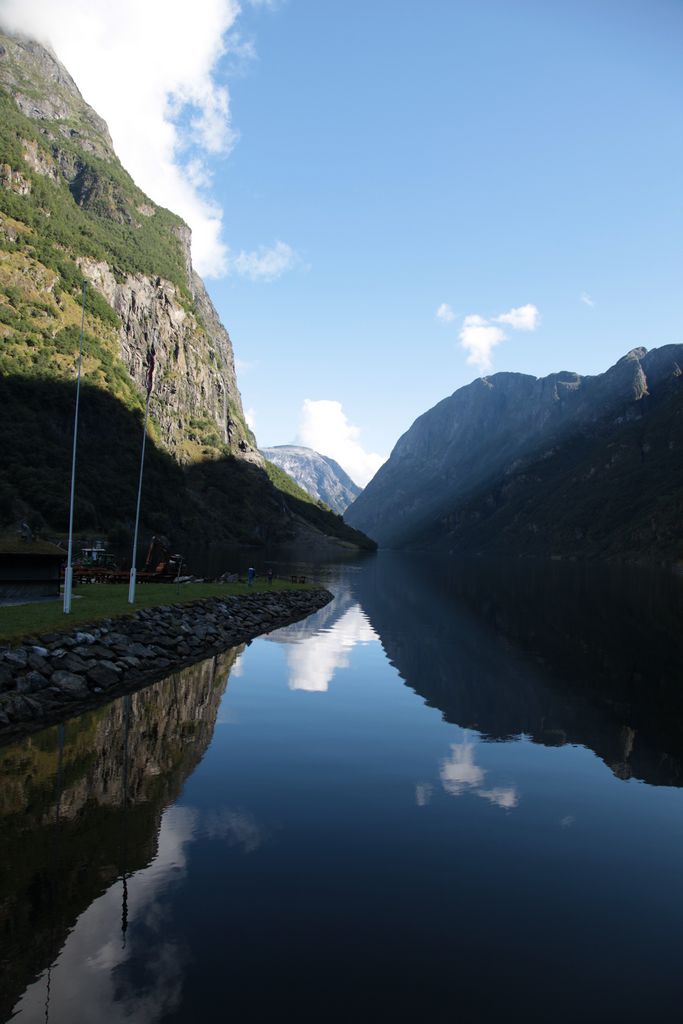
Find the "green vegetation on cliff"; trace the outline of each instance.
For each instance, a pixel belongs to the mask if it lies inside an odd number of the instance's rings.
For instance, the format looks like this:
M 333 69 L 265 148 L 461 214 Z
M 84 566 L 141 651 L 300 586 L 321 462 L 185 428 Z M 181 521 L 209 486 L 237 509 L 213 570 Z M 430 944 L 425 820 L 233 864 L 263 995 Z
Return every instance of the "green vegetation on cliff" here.
M 75 263 L 64 252 L 108 262 L 115 274 L 136 273 L 162 277 L 174 283 L 190 303 L 186 267 L 178 232 L 185 228 L 181 218 L 151 202 L 138 187 L 116 159 L 106 160 L 85 150 L 77 143 L 61 136 L 51 144 L 55 131 L 53 122 L 35 121 L 23 116 L 6 90 L 0 90 L 0 160 L 20 177 L 13 187 L 0 188 L 0 209 L 5 215 L 22 223 L 28 230 L 12 242 L 5 238 L 1 245 L 9 251 L 23 251 L 59 274 L 63 290 L 79 293 L 83 278 Z M 98 293 L 92 292 L 93 311 L 109 321 L 115 315 Z M 29 184 L 31 192 L 25 192 L 22 179 Z
M 4 413 L 0 425 L 0 526 L 25 518 L 35 527 L 58 533 L 66 530 L 76 373 L 83 283 L 88 278 L 82 372 L 83 384 L 77 472 L 76 529 L 122 540 L 130 531 L 135 505 L 144 401 L 142 383 L 147 348 L 153 338 L 157 347 L 157 371 L 151 405 L 142 512 L 143 534 L 162 533 L 179 546 L 194 542 L 280 544 L 318 536 L 370 548 L 373 543 L 265 468 L 242 410 L 230 340 L 189 260 L 189 231 L 179 217 L 153 203 L 137 186 L 115 157 L 105 124 L 83 100 L 67 72 L 43 47 L 0 34 L 0 399 Z

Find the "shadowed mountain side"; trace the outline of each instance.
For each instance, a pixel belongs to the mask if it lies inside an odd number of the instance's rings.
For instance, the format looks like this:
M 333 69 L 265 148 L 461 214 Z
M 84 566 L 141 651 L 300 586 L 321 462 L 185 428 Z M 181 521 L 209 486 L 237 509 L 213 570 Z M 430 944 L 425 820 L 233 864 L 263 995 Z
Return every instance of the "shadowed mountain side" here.
M 649 351 L 635 348 L 604 373 L 591 378 L 564 372 L 537 379 L 523 374 L 499 373 L 464 386 L 417 419 L 397 443 L 390 457 L 345 515 L 346 521 L 367 532 L 385 547 L 423 548 L 434 543 L 461 553 L 505 551 L 581 557 L 601 555 L 674 559 L 683 556 L 683 533 L 680 525 L 683 506 L 683 345 L 671 345 Z
M 371 542 L 345 525 L 337 516 L 292 493 L 284 493 L 270 481 L 265 470 L 255 464 L 228 456 L 181 466 L 156 442 L 152 423 L 147 442 L 141 520 L 143 533 L 164 533 L 174 546 L 195 543 L 285 544 L 304 541 L 312 545 L 338 544 L 371 547 Z M 73 383 L 32 377 L 0 376 L 0 406 L 3 410 L 0 433 L 3 458 L 0 467 L 0 522 L 10 522 L 20 517 L 37 526 L 65 532 L 68 520 L 68 503 L 75 394 Z M 77 531 L 92 530 L 108 534 L 114 543 L 121 542 L 132 527 L 135 510 L 142 431 L 142 412 L 132 409 L 106 391 L 86 383 L 82 385 L 77 470 L 75 525 Z
M 523 461 L 490 486 L 486 486 L 415 538 L 415 546 L 446 547 L 454 552 L 514 553 L 528 555 L 559 554 L 565 557 L 633 557 L 671 561 L 683 560 L 683 376 L 678 376 L 652 394 L 643 396 L 633 417 L 625 421 L 609 417 L 569 436 L 541 455 Z
M 191 774 L 212 739 L 218 707 L 239 647 L 217 657 L 186 669 L 139 692 L 66 723 L 63 750 L 60 763 L 59 727 L 53 727 L 23 742 L 0 747 L 0 858 L 14 868 L 0 880 L 0 1019 L 6 1020 L 24 989 L 53 961 L 80 914 L 119 878 L 141 869 L 156 857 L 161 814 L 178 796 L 185 779 Z
M 356 592 L 387 654 L 407 684 L 455 725 L 474 728 L 493 741 L 523 734 L 544 745 L 581 744 L 593 750 L 620 778 L 636 777 L 653 784 L 683 786 L 683 641 L 680 632 L 683 592 L 680 579 L 641 571 L 544 564 L 490 566 L 486 563 L 433 563 L 389 556 L 378 558 L 356 582 Z

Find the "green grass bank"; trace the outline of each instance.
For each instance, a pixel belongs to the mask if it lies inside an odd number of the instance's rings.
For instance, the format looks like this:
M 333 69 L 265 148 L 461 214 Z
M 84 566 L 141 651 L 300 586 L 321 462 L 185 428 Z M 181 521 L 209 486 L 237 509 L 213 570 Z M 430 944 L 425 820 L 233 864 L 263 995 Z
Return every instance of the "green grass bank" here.
M 128 586 L 124 584 L 88 584 L 74 588 L 72 610 L 68 615 L 63 613 L 61 600 L 0 607 L 0 642 L 11 643 L 42 633 L 68 633 L 79 624 L 94 623 L 101 619 L 125 617 L 142 608 L 183 604 L 204 598 L 233 596 L 290 590 L 314 590 L 314 584 L 293 583 L 283 580 L 275 580 L 270 585 L 264 580 L 257 579 L 250 588 L 245 582 L 225 583 L 189 583 L 180 585 L 151 583 L 138 584 L 135 605 L 128 604 Z

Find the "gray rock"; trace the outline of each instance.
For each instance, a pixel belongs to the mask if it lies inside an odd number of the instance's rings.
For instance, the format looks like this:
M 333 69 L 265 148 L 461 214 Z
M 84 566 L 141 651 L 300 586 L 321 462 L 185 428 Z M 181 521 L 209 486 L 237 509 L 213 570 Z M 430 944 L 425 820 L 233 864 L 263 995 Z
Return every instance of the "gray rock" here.
M 33 693 L 45 689 L 48 684 L 47 678 L 38 671 L 31 671 L 23 675 L 19 676 L 16 681 L 16 690 L 20 693 Z
M 5 652 L 3 660 L 13 666 L 24 668 L 28 665 L 28 654 L 23 648 L 19 647 Z
M 114 673 L 118 676 L 122 675 L 121 674 L 121 670 L 113 661 L 109 660 L 103 660 L 98 664 L 103 668 Z
M 35 671 L 39 672 L 44 675 L 49 675 L 50 671 L 50 666 L 48 660 L 43 656 L 35 652 L 42 649 L 40 648 L 33 648 L 32 652 L 29 655 L 28 662 L 28 666 Z
M 121 674 L 119 669 L 110 662 L 96 665 L 88 671 L 87 677 L 93 688 L 108 689 L 118 683 Z
M 93 644 L 96 638 L 92 633 L 84 632 L 76 632 L 74 635 L 74 639 L 76 643 L 81 645 L 86 644 Z
M 14 684 L 14 678 L 11 669 L 7 666 L 0 663 L 0 692 L 11 688 Z
M 87 686 L 83 678 L 67 671 L 58 670 L 52 674 L 50 681 L 51 686 L 59 689 L 65 696 L 76 699 L 86 696 L 89 691 Z
M 149 645 L 136 642 L 129 645 L 127 652 L 126 651 L 127 656 L 133 656 L 139 658 L 149 658 L 154 656 L 154 653 Z
M 85 672 L 88 666 L 84 660 L 72 652 L 70 652 L 61 660 L 60 667 L 67 671 L 75 673 L 81 673 Z

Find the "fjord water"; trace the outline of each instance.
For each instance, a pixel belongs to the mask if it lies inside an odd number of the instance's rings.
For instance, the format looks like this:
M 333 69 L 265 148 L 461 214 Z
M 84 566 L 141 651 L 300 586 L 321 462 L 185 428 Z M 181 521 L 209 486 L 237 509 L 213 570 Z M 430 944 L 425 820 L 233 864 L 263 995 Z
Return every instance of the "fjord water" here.
M 0 749 L 1 883 L 0 1020 L 169 1022 L 278 1019 L 451 1021 L 680 1020 L 680 945 L 683 929 L 683 578 L 636 569 L 425 564 L 383 555 L 353 566 L 317 570 L 337 598 L 317 614 L 71 721 Z

